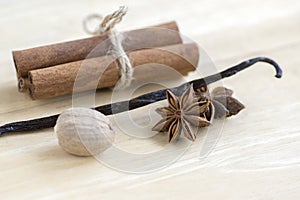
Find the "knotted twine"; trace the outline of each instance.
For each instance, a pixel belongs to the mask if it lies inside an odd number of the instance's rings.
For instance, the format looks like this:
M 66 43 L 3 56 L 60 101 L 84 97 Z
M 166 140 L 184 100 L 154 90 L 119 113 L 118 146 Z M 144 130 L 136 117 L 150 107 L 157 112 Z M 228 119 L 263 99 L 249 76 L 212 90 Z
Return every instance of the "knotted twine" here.
M 116 59 L 118 68 L 119 68 L 120 79 L 116 85 L 115 84 L 115 89 L 122 89 L 128 87 L 133 79 L 133 68 L 127 55 L 123 48 L 122 43 L 123 39 L 123 35 L 115 30 L 114 26 L 122 21 L 123 16 L 127 13 L 127 6 L 121 6 L 118 10 L 110 14 L 103 18 L 102 16 L 94 14 L 87 16 L 83 22 L 83 26 L 86 32 L 93 35 L 99 35 L 108 34 L 109 38 L 111 42 L 111 46 L 108 52 L 110 54 Z M 90 21 L 94 19 L 100 19 L 104 18 L 100 24 L 96 29 L 92 31 L 88 29 L 87 24 Z

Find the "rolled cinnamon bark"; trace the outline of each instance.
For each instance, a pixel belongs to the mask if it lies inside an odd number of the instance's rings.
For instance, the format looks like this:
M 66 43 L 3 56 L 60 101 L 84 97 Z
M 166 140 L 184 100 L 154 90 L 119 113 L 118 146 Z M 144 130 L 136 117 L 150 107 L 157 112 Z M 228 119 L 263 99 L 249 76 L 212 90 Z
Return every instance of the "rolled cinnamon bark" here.
M 102 56 L 106 55 L 110 45 L 107 35 L 97 36 L 73 41 L 60 43 L 44 46 L 12 52 L 18 78 L 27 76 L 30 70 L 38 69 L 81 60 L 85 59 L 88 55 L 89 58 Z M 130 51 L 143 48 L 151 48 L 182 43 L 182 40 L 180 36 L 178 27 L 175 21 L 170 22 L 142 29 L 134 30 L 122 33 L 124 39 L 122 44 L 125 51 Z M 101 48 L 94 48 L 101 43 Z
M 28 78 L 25 78 L 21 77 L 19 78 L 18 79 L 18 88 L 19 92 L 26 92 L 28 91 L 28 87 L 30 83 L 29 82 Z
M 44 99 L 68 94 L 72 94 L 75 80 L 80 82 L 77 82 L 76 92 L 80 92 L 95 89 L 95 80 L 100 80 L 97 83 L 97 88 L 104 88 L 113 87 L 118 81 L 120 76 L 118 67 L 112 56 L 105 56 L 101 57 L 90 58 L 83 61 L 78 61 L 41 69 L 33 70 L 29 72 L 29 92 L 32 99 Z M 144 49 L 135 51 L 128 53 L 132 66 L 138 68 L 143 66 L 142 70 L 136 70 L 134 73 L 134 79 L 151 80 L 155 77 L 160 77 L 164 79 L 170 78 L 168 73 L 164 76 L 157 67 L 167 66 L 172 68 L 185 76 L 189 71 L 193 71 L 197 67 L 199 56 L 198 46 L 194 43 L 189 44 L 180 44 L 168 46 L 160 48 Z M 79 70 L 84 70 L 84 73 L 79 73 Z M 80 79 L 76 78 L 78 74 L 80 74 Z

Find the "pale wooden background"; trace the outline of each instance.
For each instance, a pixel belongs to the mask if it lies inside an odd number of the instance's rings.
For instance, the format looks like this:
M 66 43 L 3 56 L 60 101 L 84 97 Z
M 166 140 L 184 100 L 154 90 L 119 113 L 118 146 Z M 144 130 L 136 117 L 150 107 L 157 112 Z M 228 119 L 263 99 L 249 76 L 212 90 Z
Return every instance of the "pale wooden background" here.
M 25 95 L 17 93 L 15 73 L 11 57 L 11 50 L 78 38 L 86 36 L 82 30 L 81 21 L 85 15 L 96 12 L 109 13 L 123 3 L 131 8 L 123 23 L 118 26 L 119 30 L 131 29 L 175 19 L 179 24 L 182 33 L 198 42 L 211 58 L 220 70 L 247 58 L 262 55 L 274 58 L 281 64 L 284 70 L 283 80 L 273 78 L 274 73 L 272 68 L 262 64 L 223 82 L 227 86 L 234 89 L 236 96 L 248 107 L 241 114 L 226 121 L 221 138 L 212 152 L 206 159 L 200 161 L 198 157 L 203 136 L 199 135 L 199 141 L 192 146 L 179 161 L 164 169 L 156 172 L 140 175 L 129 174 L 116 171 L 102 165 L 93 158 L 80 158 L 69 155 L 59 148 L 52 129 L 31 133 L 5 136 L 0 138 L 0 199 L 80 199 L 84 198 L 95 199 L 186 199 L 291 199 L 295 200 L 300 198 L 300 93 L 299 89 L 300 63 L 300 0 L 242 0 L 156 1 L 76 1 L 70 0 L 14 1 L 2 0 L 0 4 L 0 18 L 1 36 L 0 63 L 1 67 L 0 80 L 0 120 L 0 124 L 58 113 L 71 106 L 71 97 L 66 97 L 41 101 L 32 101 Z M 154 139 L 143 140 L 131 139 L 118 134 L 116 142 L 127 151 L 140 152 L 156 149 L 157 145 Z M 107 103 L 110 99 L 110 91 L 103 91 L 99 96 L 97 104 Z M 166 137 L 158 136 L 158 140 L 165 141 Z M 192 73 L 188 79 L 195 78 Z

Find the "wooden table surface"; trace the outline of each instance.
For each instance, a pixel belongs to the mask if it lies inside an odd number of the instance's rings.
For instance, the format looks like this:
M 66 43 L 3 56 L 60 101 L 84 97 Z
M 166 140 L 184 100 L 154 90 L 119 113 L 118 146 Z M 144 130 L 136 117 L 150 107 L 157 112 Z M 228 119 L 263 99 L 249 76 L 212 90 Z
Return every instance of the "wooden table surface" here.
M 234 89 L 236 97 L 246 105 L 246 109 L 237 116 L 225 120 L 223 129 L 216 144 L 210 153 L 201 158 L 200 152 L 207 138 L 205 131 L 198 133 L 198 140 L 172 164 L 152 172 L 137 174 L 124 172 L 105 166 L 92 157 L 85 158 L 72 156 L 64 152 L 58 145 L 53 129 L 48 129 L 30 133 L 8 134 L 0 138 L 0 199 L 7 199 L 158 199 L 278 199 L 295 200 L 300 199 L 300 78 L 300 0 L 234 0 L 162 1 L 121 1 L 115 2 L 100 0 L 90 1 L 82 0 L 74 1 L 68 0 L 64 1 L 54 0 L 31 1 L 3 0 L 0 4 L 0 25 L 1 29 L 0 52 L 1 71 L 0 76 L 0 124 L 56 114 L 72 106 L 72 98 L 68 96 L 49 100 L 31 101 L 28 96 L 17 92 L 15 71 L 12 60 L 11 51 L 15 49 L 22 49 L 40 45 L 86 37 L 82 29 L 82 19 L 89 13 L 109 13 L 122 4 L 129 5 L 129 11 L 123 22 L 117 26 L 119 30 L 132 29 L 171 20 L 177 21 L 183 34 L 197 42 L 206 53 L 215 65 L 219 71 L 246 59 L 258 56 L 268 56 L 279 62 L 284 71 L 284 77 L 280 80 L 274 78 L 274 70 L 266 64 L 259 64 L 250 69 L 222 82 L 225 86 Z M 118 129 L 115 146 L 125 151 L 144 154 L 164 148 L 167 143 L 166 136 L 161 134 L 147 139 L 131 138 Z M 111 90 L 97 92 L 96 104 L 100 105 L 109 102 L 111 98 Z M 136 111 L 132 114 L 141 124 L 148 123 L 148 107 Z M 203 61 L 199 68 L 205 74 L 210 72 Z M 148 161 L 141 159 L 135 164 L 148 166 Z M 198 76 L 195 72 L 186 77 L 190 80 Z M 216 121 L 214 126 L 218 126 L 221 122 Z

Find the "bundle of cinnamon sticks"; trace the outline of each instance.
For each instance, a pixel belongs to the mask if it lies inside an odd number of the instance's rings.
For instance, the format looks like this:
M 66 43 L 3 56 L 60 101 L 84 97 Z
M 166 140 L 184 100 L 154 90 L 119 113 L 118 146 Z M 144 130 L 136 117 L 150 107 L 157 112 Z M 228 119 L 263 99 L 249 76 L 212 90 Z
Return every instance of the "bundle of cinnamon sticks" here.
M 88 66 L 88 71 L 83 75 L 84 83 L 77 92 L 94 89 L 94 86 L 90 83 L 93 78 L 93 74 L 102 74 L 97 86 L 97 88 L 102 88 L 113 87 L 118 81 L 120 77 L 119 70 L 116 62 L 113 62 L 113 57 L 108 54 L 110 43 L 107 35 L 101 35 L 79 40 L 55 44 L 17 51 L 13 51 L 13 57 L 18 79 L 18 87 L 20 92 L 28 92 L 32 99 L 43 99 L 55 97 L 72 93 L 75 80 L 80 68 L 83 64 Z M 199 52 L 196 43 L 183 44 L 176 21 L 170 22 L 147 28 L 129 31 L 123 33 L 123 47 L 127 54 L 133 67 L 146 66 L 148 70 L 146 75 L 142 75 L 144 79 L 150 78 L 157 75 L 158 71 L 151 73 L 151 68 L 156 64 L 171 67 L 183 75 L 185 75 L 189 72 L 195 70 L 199 59 Z M 141 74 L 134 74 L 134 76 L 141 76 Z

